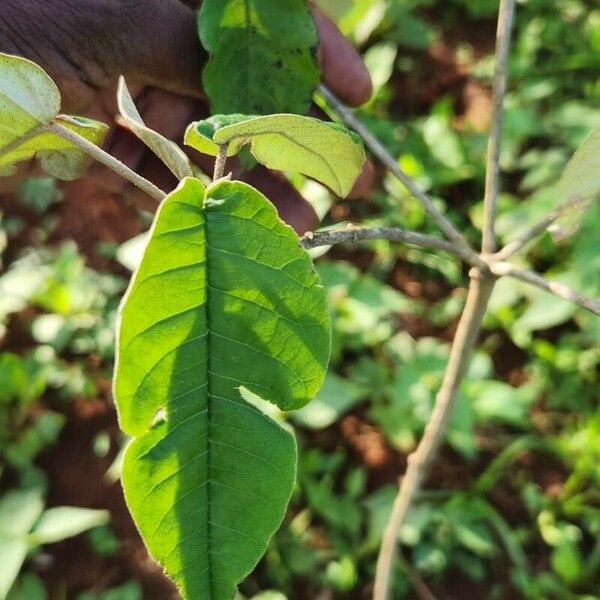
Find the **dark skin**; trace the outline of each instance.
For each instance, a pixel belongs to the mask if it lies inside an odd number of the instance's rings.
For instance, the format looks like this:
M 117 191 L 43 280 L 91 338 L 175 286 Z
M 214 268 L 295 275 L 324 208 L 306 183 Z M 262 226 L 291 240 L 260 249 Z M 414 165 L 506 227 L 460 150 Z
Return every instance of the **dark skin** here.
M 115 121 L 116 109 L 115 94 L 117 77 L 123 73 L 146 123 L 171 139 L 181 141 L 183 132 L 190 121 L 210 115 L 200 85 L 200 74 L 207 57 L 197 38 L 195 6 L 198 0 L 17 0 L 3 0 L 0 15 L 0 51 L 23 56 L 41 65 L 56 82 L 63 96 L 63 112 L 88 116 L 110 124 L 112 129 L 104 146 L 107 151 L 165 190 L 172 189 L 175 183 L 169 173 L 145 147 Z M 322 70 L 322 79 L 344 102 L 355 106 L 366 102 L 372 93 L 371 81 L 359 55 L 325 16 L 311 5 L 319 36 L 319 58 Z M 314 211 L 282 177 L 259 167 L 243 175 L 232 164 L 236 176 L 259 188 L 274 200 L 282 216 L 300 233 L 311 230 L 317 222 Z M 77 194 L 93 196 L 100 186 L 111 193 L 129 196 L 142 206 L 151 207 L 148 199 L 103 167 L 93 166 L 77 189 Z M 358 180 L 352 195 L 361 197 L 369 187 L 370 168 Z M 206 158 L 192 153 L 192 159 L 208 172 L 212 166 Z

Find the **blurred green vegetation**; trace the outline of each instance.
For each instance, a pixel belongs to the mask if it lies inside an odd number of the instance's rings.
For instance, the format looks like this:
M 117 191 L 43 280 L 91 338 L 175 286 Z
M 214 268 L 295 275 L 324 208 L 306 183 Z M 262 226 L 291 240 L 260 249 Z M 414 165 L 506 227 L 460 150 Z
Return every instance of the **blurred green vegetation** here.
M 518 281 L 502 280 L 492 298 L 481 343 L 462 388 L 443 453 L 400 534 L 402 557 L 396 565 L 394 599 L 415 598 L 411 580 L 417 573 L 440 599 L 463 592 L 467 597 L 578 600 L 600 600 L 600 320 Z M 315 402 L 290 417 L 301 447 L 299 477 L 289 514 L 254 574 L 241 586 L 240 597 L 267 600 L 315 598 L 367 599 L 379 543 L 407 454 L 414 449 L 427 421 L 447 358 L 450 339 L 465 299 L 466 270 L 449 256 L 378 242 L 367 246 L 337 249 L 319 258 L 318 269 L 329 294 L 334 330 L 333 358 L 327 381 Z M 0 217 L 0 506 L 20 492 L 35 490 L 36 515 L 27 526 L 27 535 L 41 514 L 45 494 L 54 487 L 39 458 L 59 451 L 73 404 L 106 400 L 112 365 L 116 308 L 126 285 L 124 265 L 134 264 L 136 243 L 104 245 L 84 252 L 71 242 L 52 238 L 61 214 L 61 197 L 52 180 L 29 179 Z M 322 0 L 344 30 L 362 50 L 375 82 L 376 96 L 358 114 L 475 244 L 480 237 L 485 149 L 497 0 Z M 504 190 L 497 227 L 502 242 L 512 239 L 558 203 L 553 189 L 571 153 L 600 122 L 600 9 L 595 0 L 521 0 L 518 10 L 507 100 L 502 161 Z M 578 236 L 559 247 L 546 234 L 520 262 L 595 297 L 600 296 L 599 206 L 588 215 Z M 380 172 L 380 184 L 369 201 L 332 203 L 327 193 L 310 183 L 304 188 L 326 215 L 325 224 L 343 221 L 393 225 L 437 233 L 419 206 L 392 178 Z M 102 589 L 57 591 L 44 583 L 44 561 L 36 560 L 41 542 L 27 545 L 28 559 L 10 600 L 72 597 L 81 600 L 136 600 L 145 596 L 133 573 Z M 93 530 L 86 541 L 89 554 L 100 563 L 124 550 L 110 526 Z M 102 430 L 89 443 L 89 452 L 101 459 L 115 460 L 108 477 L 117 477 L 120 441 Z M 87 265 L 99 257 L 105 262 L 101 271 Z M 5 533 L 0 522 L 0 556 Z M 53 545 L 43 551 L 53 557 Z

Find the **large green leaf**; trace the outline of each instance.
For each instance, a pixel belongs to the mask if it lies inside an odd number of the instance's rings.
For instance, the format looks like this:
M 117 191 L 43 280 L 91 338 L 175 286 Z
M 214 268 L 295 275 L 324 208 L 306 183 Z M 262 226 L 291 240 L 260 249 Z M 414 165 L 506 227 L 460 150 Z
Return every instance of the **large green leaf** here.
M 143 258 L 121 308 L 115 390 L 122 429 L 135 438 L 126 451 L 122 481 L 129 507 L 150 551 L 175 581 L 185 599 L 231 600 L 237 583 L 252 570 L 282 518 L 294 484 L 296 452 L 293 436 L 240 396 L 242 387 L 285 410 L 297 408 L 312 400 L 323 380 L 330 346 L 329 325 L 325 295 L 307 254 L 299 247 L 296 235 L 278 217 L 270 201 L 245 183 L 221 181 L 205 189 L 200 181 L 188 178 L 164 200 L 157 214 Z
M 600 128 L 598 128 L 582 143 L 567 164 L 557 185 L 556 193 L 560 203 L 568 202 L 575 203 L 563 210 L 561 216 L 551 228 L 552 236 L 559 241 L 565 240 L 577 231 L 587 211 L 593 202 L 600 198 Z
M 101 143 L 109 128 L 104 124 L 84 118 L 59 116 L 60 106 L 60 94 L 55 84 L 42 68 L 30 61 L 20 57 L 0 53 L 0 175 L 13 174 L 13 164 L 38 156 L 44 169 L 53 177 L 69 180 L 77 179 L 85 171 L 86 155 L 71 143 L 52 133 L 42 130 L 42 126 L 46 125 L 55 120 L 60 124 L 97 145 Z
M 186 133 L 185 143 L 206 154 L 217 155 L 221 144 L 228 144 L 228 155 L 234 155 L 246 144 L 250 144 L 250 149 L 257 161 L 272 169 L 299 172 L 325 184 L 341 197 L 347 195 L 361 171 L 365 158 L 364 148 L 359 137 L 340 125 L 309 117 L 290 114 L 279 114 L 259 117 L 238 115 L 218 116 L 191 124 Z
M 246 113 L 265 114 L 281 112 L 305 113 L 310 103 L 312 93 L 318 82 L 319 72 L 316 62 L 317 36 L 315 26 L 305 0 L 204 0 L 199 16 L 199 30 L 202 43 L 212 56 L 203 73 L 204 87 L 211 101 L 213 113 Z

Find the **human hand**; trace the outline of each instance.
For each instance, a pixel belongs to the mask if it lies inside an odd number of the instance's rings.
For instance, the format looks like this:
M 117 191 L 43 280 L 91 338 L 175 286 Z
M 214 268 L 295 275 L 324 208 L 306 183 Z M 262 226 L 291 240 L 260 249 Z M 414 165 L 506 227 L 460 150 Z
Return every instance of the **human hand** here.
M 3 0 L 3 17 L 0 21 L 0 51 L 24 56 L 40 64 L 56 82 L 63 96 L 63 111 L 87 115 L 112 125 L 105 147 L 111 154 L 165 190 L 171 189 L 175 182 L 159 160 L 128 132 L 116 124 L 115 88 L 118 75 L 124 73 L 146 124 L 178 142 L 188 122 L 208 116 L 208 108 L 202 97 L 200 76 L 206 55 L 197 38 L 196 15 L 191 7 L 177 0 Z M 352 105 L 362 104 L 371 94 L 370 78 L 358 54 L 324 15 L 311 5 L 319 35 L 319 55 L 324 81 L 342 100 Z M 259 168 L 247 177 L 259 189 L 268 189 L 282 215 L 300 234 L 312 228 L 316 220 L 312 207 L 281 177 Z M 94 165 L 83 180 L 73 187 L 79 196 L 96 194 L 100 187 L 111 193 L 132 195 L 148 207 L 148 199 L 102 167 Z M 212 167 L 206 158 L 194 155 L 193 160 L 208 171 Z M 358 194 L 364 193 L 364 176 L 358 183 Z

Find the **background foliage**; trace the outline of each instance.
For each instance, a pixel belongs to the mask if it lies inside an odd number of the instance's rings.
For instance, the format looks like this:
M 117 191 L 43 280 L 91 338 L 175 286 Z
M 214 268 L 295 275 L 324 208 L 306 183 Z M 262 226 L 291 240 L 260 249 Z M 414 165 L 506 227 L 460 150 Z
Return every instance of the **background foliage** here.
M 519 283 L 504 279 L 494 294 L 480 349 L 473 362 L 448 434 L 446 448 L 401 535 L 403 559 L 397 566 L 395 598 L 415 598 L 412 580 L 422 577 L 438 598 L 459 597 L 592 600 L 600 597 L 600 503 L 599 320 Z M 121 502 L 117 480 L 121 444 L 109 395 L 116 307 L 139 244 L 125 241 L 149 224 L 126 206 L 75 207 L 84 227 L 68 221 L 73 213 L 50 178 L 29 179 L 11 198 L 3 198 L 0 243 L 3 270 L 0 276 L 0 503 L 23 487 L 40 490 L 35 510 L 69 504 L 112 511 L 111 522 L 69 542 L 50 545 L 30 544 L 29 559 L 10 598 L 134 599 L 173 593 L 145 556 Z M 450 258 L 380 242 L 369 247 L 336 249 L 319 259 L 318 268 L 329 293 L 334 330 L 333 365 L 317 400 L 289 418 L 300 443 L 300 472 L 290 511 L 259 567 L 240 589 L 244 598 L 367 598 L 379 541 L 398 478 L 427 421 L 464 297 L 465 271 Z M 359 113 L 410 174 L 434 196 L 446 199 L 450 216 L 474 241 L 479 234 L 496 1 L 322 0 L 363 52 L 376 86 L 375 98 Z M 570 154 L 600 122 L 600 11 L 593 0 L 530 0 L 519 3 L 506 116 L 500 234 L 505 241 L 534 222 L 556 203 L 553 188 Z M 323 187 L 295 178 L 329 223 L 346 221 L 396 225 L 431 231 L 421 209 L 392 179 L 380 174 L 376 191 L 369 200 L 334 203 Z M 597 298 L 600 293 L 598 239 L 599 208 L 593 209 L 573 243 L 557 247 L 545 236 L 530 255 L 531 265 Z M 85 231 L 102 231 L 92 244 Z M 0 521 L 0 544 L 7 526 Z

